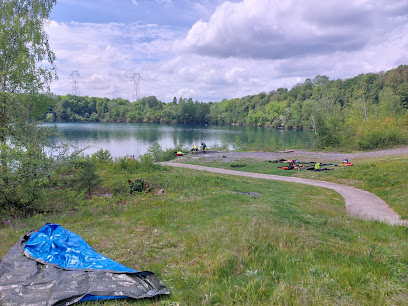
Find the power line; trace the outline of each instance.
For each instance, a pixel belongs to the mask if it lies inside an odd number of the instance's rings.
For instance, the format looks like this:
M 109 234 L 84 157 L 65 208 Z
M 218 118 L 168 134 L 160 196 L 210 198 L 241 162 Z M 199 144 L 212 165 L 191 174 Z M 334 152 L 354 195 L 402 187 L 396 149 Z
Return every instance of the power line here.
M 141 73 L 133 73 L 130 77 L 130 81 L 133 82 L 133 97 L 134 101 L 139 100 L 141 95 L 140 88 L 141 82 L 146 82 L 144 83 L 147 88 L 156 87 L 162 89 L 166 89 L 169 93 L 175 90 L 173 87 L 165 84 L 159 84 L 151 80 L 143 78 L 142 77 Z M 105 75 L 98 79 L 91 79 L 89 78 L 81 79 L 81 84 L 94 84 L 98 83 L 98 88 L 101 83 L 107 83 L 111 85 L 114 84 L 124 83 L 124 78 L 129 78 L 129 76 L 113 77 L 110 75 Z M 79 81 L 80 75 L 78 69 L 71 72 L 70 77 L 63 77 L 58 80 L 55 84 L 72 84 L 72 94 L 79 96 L 80 94 L 79 85 Z

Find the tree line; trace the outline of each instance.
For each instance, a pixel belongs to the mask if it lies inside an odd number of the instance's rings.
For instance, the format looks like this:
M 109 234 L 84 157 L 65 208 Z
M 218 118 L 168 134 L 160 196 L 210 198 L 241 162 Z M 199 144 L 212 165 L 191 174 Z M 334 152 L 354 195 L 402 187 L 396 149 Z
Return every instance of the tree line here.
M 133 102 L 119 98 L 113 99 L 70 95 L 62 96 L 53 96 L 50 101 L 50 107 L 43 119 L 50 122 L 84 122 L 171 123 L 194 124 L 242 125 L 291 129 L 312 129 L 319 147 L 346 147 L 364 149 L 382 147 L 405 142 L 406 138 L 404 131 L 407 125 L 408 95 L 408 65 L 402 65 L 387 72 L 362 74 L 346 80 L 331 80 L 326 76 L 319 75 L 312 79 L 307 79 L 290 89 L 282 88 L 245 97 L 206 103 L 180 97 L 174 97 L 172 102 L 162 102 L 154 96 L 145 97 Z

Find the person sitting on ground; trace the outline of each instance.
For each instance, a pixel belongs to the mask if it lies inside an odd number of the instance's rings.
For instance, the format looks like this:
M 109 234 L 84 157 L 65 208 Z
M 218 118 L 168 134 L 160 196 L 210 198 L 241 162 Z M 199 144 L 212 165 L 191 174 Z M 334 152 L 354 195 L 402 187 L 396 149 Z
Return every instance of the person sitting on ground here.
M 198 149 L 196 145 L 193 145 L 191 151 L 198 151 Z
M 294 160 L 290 161 L 290 162 L 287 170 L 294 169 L 295 165 L 296 167 L 296 162 L 297 161 Z
M 326 168 L 328 167 L 321 168 L 322 164 L 320 163 L 316 163 L 314 167 L 314 171 L 320 171 L 333 170 L 333 168 Z

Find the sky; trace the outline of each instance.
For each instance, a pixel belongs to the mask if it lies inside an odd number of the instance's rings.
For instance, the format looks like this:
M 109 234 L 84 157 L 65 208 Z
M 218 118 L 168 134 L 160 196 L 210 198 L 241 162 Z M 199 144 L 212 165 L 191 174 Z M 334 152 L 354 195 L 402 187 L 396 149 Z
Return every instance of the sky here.
M 77 86 L 80 95 L 135 100 L 137 91 L 139 96 L 155 96 L 163 102 L 171 102 L 174 97 L 182 97 L 204 102 L 236 98 L 275 90 L 280 87 L 290 88 L 318 75 L 327 75 L 331 80 L 351 78 L 359 74 L 386 71 L 408 63 L 408 0 L 247 0 L 239 1 L 199 0 L 59 0 L 53 9 L 47 29 L 50 45 L 56 56 L 58 79 L 51 84 L 51 89 L 55 94 L 62 95 L 73 93 L 72 71 L 77 71 L 79 75 Z

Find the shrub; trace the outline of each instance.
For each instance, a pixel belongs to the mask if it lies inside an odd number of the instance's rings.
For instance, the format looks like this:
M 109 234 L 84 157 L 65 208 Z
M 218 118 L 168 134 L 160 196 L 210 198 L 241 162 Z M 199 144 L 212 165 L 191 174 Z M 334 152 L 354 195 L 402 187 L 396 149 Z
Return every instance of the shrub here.
M 117 196 L 123 193 L 126 193 L 128 186 L 126 183 L 126 181 L 121 177 L 117 177 L 119 178 L 115 178 L 111 184 L 112 195 Z
M 105 150 L 101 149 L 97 151 L 97 152 L 92 155 L 92 159 L 93 161 L 97 161 L 101 163 L 108 163 L 112 161 L 112 157 L 109 151 L 110 150 Z
M 135 170 L 140 169 L 141 166 L 139 161 L 133 158 L 129 157 L 121 157 L 116 160 L 116 165 L 118 169 L 119 170 L 123 170 L 129 172 L 131 172 Z
M 101 180 L 99 176 L 96 172 L 96 166 L 94 162 L 89 158 L 85 158 L 76 162 L 76 166 L 78 170 L 76 174 L 77 188 L 81 191 L 85 191 L 91 200 L 93 190 L 94 192 L 100 184 Z
M 406 132 L 404 132 L 399 123 L 393 117 L 389 117 L 384 119 L 371 119 L 367 121 L 363 121 L 360 126 L 357 130 L 356 137 L 356 143 L 358 148 L 363 150 L 370 149 L 374 149 L 388 147 L 395 145 L 402 144 L 407 142 L 407 137 Z
M 42 202 L 46 190 L 48 189 L 50 182 L 49 176 L 55 166 L 54 160 L 50 157 L 45 156 L 42 152 L 33 150 L 26 150 L 19 148 L 8 147 L 4 145 L 0 149 L 2 152 L 2 159 L 6 163 L 0 167 L 0 207 L 3 213 L 9 214 L 18 217 L 22 216 L 24 217 L 40 210 L 38 203 Z
M 128 193 L 131 194 L 135 193 L 135 192 L 139 193 L 143 192 L 145 187 L 145 183 L 144 179 L 139 178 L 132 181 L 128 180 L 129 185 L 128 188 Z
M 148 154 L 145 154 L 139 157 L 140 162 L 140 166 L 144 169 L 149 169 L 154 167 L 154 161 L 152 156 Z
M 154 161 L 166 161 L 174 159 L 176 157 L 174 153 L 176 151 L 185 151 L 189 149 L 183 148 L 180 145 L 170 149 L 164 149 L 157 143 L 155 143 L 149 147 L 148 150 L 147 154 L 151 156 L 152 157 Z

